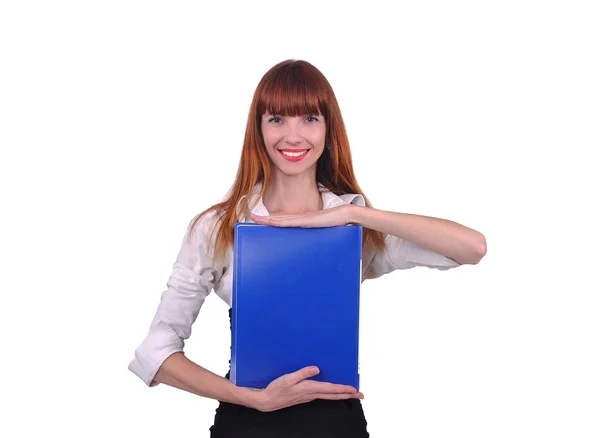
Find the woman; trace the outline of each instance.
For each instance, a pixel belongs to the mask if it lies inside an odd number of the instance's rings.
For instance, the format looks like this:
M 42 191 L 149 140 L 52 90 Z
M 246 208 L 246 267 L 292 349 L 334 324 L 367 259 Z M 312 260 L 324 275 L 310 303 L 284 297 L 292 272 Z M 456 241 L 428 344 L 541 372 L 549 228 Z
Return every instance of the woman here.
M 191 335 L 191 327 L 208 293 L 212 290 L 231 306 L 233 232 L 235 223 L 244 221 L 273 226 L 323 227 L 353 224 L 363 225 L 363 280 L 376 278 L 395 270 L 423 266 L 444 270 L 464 264 L 477 264 L 487 251 L 485 237 L 478 232 L 449 220 L 373 209 L 360 189 L 354 176 L 349 145 L 339 107 L 330 84 L 320 71 L 306 61 L 288 60 L 275 65 L 263 76 L 255 92 L 250 110 L 238 173 L 232 188 L 225 200 L 194 217 L 187 228 L 183 242 L 147 337 L 137 349 L 129 368 L 151 387 L 162 383 L 220 401 L 210 435 L 214 438 L 243 437 L 345 437 L 369 437 L 360 400 L 364 396 L 352 387 L 307 379 L 319 372 L 317 368 L 308 367 L 278 378 L 265 389 L 242 388 L 192 362 L 183 353 L 184 341 Z

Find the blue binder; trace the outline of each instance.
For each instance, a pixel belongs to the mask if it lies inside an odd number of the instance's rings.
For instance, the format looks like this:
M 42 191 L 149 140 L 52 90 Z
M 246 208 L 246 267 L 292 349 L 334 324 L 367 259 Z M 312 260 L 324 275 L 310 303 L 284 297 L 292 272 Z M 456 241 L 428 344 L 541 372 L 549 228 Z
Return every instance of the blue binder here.
M 355 225 L 320 228 L 281 228 L 248 223 L 236 223 L 234 231 L 234 243 L 230 380 L 238 386 L 263 388 L 276 378 L 307 366 L 317 365 L 321 373 L 311 378 L 318 381 L 350 385 L 359 390 L 359 302 L 362 255 L 362 227 Z

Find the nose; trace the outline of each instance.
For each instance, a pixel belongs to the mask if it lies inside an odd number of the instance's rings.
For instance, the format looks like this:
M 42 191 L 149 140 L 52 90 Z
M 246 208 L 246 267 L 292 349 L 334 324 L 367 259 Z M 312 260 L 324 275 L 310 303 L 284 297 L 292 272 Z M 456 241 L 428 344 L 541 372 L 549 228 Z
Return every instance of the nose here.
M 289 121 L 287 131 L 285 135 L 285 142 L 289 144 L 294 145 L 298 144 L 302 142 L 303 138 L 300 131 L 299 124 L 295 121 Z

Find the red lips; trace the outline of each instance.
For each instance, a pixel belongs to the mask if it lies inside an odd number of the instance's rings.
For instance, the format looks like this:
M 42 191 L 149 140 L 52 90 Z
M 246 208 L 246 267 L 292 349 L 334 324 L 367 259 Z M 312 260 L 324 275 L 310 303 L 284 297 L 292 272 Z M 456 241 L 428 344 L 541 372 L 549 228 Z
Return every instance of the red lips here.
M 310 150 L 304 149 L 280 149 L 279 152 L 282 157 L 288 161 L 295 162 L 301 161 L 303 159 L 307 156 Z M 296 153 L 305 152 L 300 155 L 298 156 L 288 156 L 283 153 L 283 152 L 287 152 Z

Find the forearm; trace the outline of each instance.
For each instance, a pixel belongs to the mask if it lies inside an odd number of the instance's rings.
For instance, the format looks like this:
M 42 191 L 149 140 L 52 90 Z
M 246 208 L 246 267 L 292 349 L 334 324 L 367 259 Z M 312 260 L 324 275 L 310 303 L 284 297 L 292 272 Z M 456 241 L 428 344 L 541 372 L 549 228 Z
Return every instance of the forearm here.
M 454 260 L 461 264 L 477 264 L 486 253 L 486 241 L 484 236 L 475 230 L 449 220 L 425 216 L 403 213 L 399 213 L 357 206 L 353 206 L 350 216 L 350 222 L 388 234 L 402 238 L 422 247 L 436 252 Z
M 165 360 L 154 378 L 154 381 L 178 388 L 197 395 L 213 399 L 242 405 L 250 407 L 257 407 L 259 392 L 254 389 L 239 387 L 228 380 L 196 364 L 186 357 L 182 352 L 178 352 L 171 355 Z

